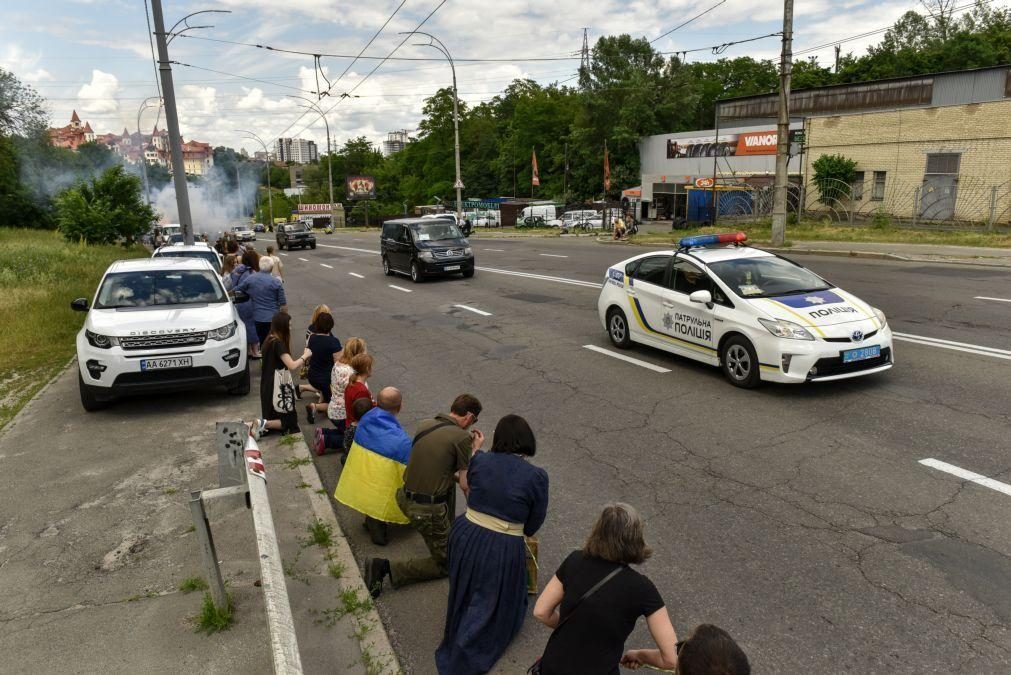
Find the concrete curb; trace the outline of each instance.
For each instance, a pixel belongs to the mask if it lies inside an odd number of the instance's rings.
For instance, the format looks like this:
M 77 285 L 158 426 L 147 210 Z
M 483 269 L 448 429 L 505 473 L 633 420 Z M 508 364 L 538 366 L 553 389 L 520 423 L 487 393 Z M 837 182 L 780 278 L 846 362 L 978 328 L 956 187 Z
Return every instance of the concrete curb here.
M 886 252 L 851 250 L 819 249 L 784 247 L 777 248 L 760 246 L 756 246 L 770 252 L 785 256 L 794 255 L 805 255 L 900 261 L 907 262 L 968 265 L 982 267 L 991 267 L 1011 269 L 1011 258 L 1005 259 L 986 257 L 982 256 L 975 258 L 915 255 L 904 255 Z M 655 243 L 627 241 L 619 241 L 597 237 L 596 243 L 607 245 L 638 246 L 663 246 L 663 243 Z
M 298 467 L 302 480 L 310 486 L 307 491 L 314 515 L 321 521 L 329 525 L 335 534 L 333 547 L 336 552 L 336 560 L 344 565 L 345 572 L 339 583 L 343 590 L 352 590 L 356 593 L 363 593 L 368 597 L 368 591 L 357 562 L 337 519 L 330 502 L 330 496 L 327 492 L 320 493 L 324 488 L 308 447 L 300 436 L 291 447 L 295 458 L 308 460 L 308 464 L 303 464 Z M 403 672 L 384 625 L 377 610 L 374 605 L 366 614 L 366 620 L 375 627 L 360 639 L 360 648 L 363 654 L 370 651 L 375 657 L 376 663 L 381 664 L 382 672 L 402 673 Z

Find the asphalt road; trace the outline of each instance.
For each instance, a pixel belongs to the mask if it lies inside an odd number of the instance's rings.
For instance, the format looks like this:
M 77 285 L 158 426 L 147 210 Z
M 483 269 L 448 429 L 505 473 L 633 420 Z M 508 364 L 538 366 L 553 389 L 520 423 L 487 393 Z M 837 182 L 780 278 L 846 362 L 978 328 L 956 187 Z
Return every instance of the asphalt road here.
M 446 409 L 456 393 L 473 392 L 485 405 L 481 426 L 488 435 L 501 415 L 518 412 L 530 421 L 539 439 L 537 462 L 551 474 L 551 504 L 541 538 L 541 586 L 569 551 L 580 546 L 604 503 L 619 500 L 634 504 L 644 514 L 654 555 L 642 568 L 664 596 L 679 635 L 706 621 L 724 627 L 746 648 L 756 672 L 1006 673 L 1011 665 L 1011 494 L 919 463 L 928 457 L 1007 483 L 1011 482 L 1008 381 L 1011 376 L 1011 304 L 981 297 L 1011 298 L 1011 269 L 814 257 L 797 259 L 887 313 L 892 329 L 907 338 L 896 343 L 896 367 L 882 375 L 832 383 L 739 390 L 727 384 L 719 370 L 642 346 L 630 355 L 671 370 L 662 374 L 585 349 L 584 344 L 611 349 L 595 312 L 598 285 L 607 265 L 644 249 L 602 245 L 586 239 L 473 239 L 479 270 L 474 278 L 411 283 L 409 279 L 382 276 L 375 234 L 321 235 L 319 249 L 284 256 L 289 301 L 299 327 L 319 301 L 331 305 L 340 337 L 364 336 L 377 360 L 371 389 L 394 384 L 405 393 L 404 423 L 410 433 L 416 421 Z M 434 673 L 433 653 L 442 635 L 447 583 L 442 581 L 384 593 L 378 604 L 407 671 Z M 337 512 L 357 555 L 400 555 L 422 550 L 421 539 L 408 529 L 398 530 L 385 552 L 369 543 L 358 515 L 340 507 Z M 496 671 L 520 673 L 540 654 L 549 632 L 530 616 Z M 333 455 L 316 461 L 331 492 L 340 469 Z M 627 646 L 650 646 L 642 622 Z

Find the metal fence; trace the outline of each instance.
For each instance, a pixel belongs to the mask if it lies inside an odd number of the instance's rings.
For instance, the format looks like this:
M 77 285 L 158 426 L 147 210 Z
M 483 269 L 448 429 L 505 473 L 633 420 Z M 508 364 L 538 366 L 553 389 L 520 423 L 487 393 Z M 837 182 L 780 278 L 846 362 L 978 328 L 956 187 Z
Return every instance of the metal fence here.
M 886 183 L 875 185 L 873 175 L 862 183 L 850 184 L 833 179 L 804 187 L 791 184 L 788 193 L 788 210 L 803 217 L 819 219 L 826 218 L 836 222 L 858 225 L 884 218 L 902 225 L 926 229 L 931 228 L 956 227 L 960 229 L 990 230 L 1011 226 L 1011 181 L 992 185 L 975 178 L 962 178 L 946 185 L 927 183 L 916 185 L 888 178 Z M 722 219 L 770 217 L 772 213 L 774 187 L 742 188 L 723 188 L 716 191 L 717 214 Z

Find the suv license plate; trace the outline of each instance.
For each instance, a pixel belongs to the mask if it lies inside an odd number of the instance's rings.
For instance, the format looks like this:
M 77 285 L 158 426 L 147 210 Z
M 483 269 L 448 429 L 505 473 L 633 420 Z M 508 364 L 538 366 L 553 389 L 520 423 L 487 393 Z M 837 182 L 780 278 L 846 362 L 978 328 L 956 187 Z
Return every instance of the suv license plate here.
M 192 367 L 192 357 L 189 356 L 185 357 L 176 357 L 156 359 L 141 359 L 140 366 L 141 371 L 157 370 Z
M 872 346 L 872 347 L 850 350 L 842 352 L 842 359 L 843 363 L 848 363 L 880 357 L 880 346 Z
M 460 265 L 450 265 L 452 266 L 447 266 L 443 269 L 446 271 L 456 271 L 460 270 Z

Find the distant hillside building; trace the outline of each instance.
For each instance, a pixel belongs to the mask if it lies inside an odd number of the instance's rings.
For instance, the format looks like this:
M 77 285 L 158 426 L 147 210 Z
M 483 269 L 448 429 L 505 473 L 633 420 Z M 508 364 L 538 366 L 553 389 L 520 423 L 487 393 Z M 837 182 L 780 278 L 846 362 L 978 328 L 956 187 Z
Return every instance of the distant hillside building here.
M 282 162 L 288 162 L 298 164 L 305 164 L 318 161 L 318 152 L 317 147 L 314 141 L 299 138 L 295 139 L 289 138 L 278 138 L 274 143 L 274 155 L 276 160 Z
M 62 127 L 49 129 L 49 134 L 52 145 L 56 147 L 65 148 L 76 150 L 79 145 L 88 142 L 93 142 L 95 139 L 95 135 L 88 121 L 83 126 L 79 117 L 74 109 L 69 125 Z
M 383 143 L 383 148 L 382 152 L 385 157 L 389 157 L 396 153 L 405 149 L 409 141 L 409 134 L 407 130 L 399 130 L 397 131 L 389 132 L 387 139 Z

